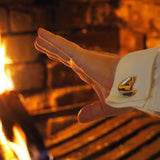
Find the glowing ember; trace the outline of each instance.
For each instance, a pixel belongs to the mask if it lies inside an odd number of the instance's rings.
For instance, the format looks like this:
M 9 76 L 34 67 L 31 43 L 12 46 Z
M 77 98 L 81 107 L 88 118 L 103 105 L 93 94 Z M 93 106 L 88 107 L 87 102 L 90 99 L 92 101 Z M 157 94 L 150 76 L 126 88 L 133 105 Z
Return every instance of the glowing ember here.
M 7 72 L 5 73 L 5 61 L 6 63 L 5 56 L 5 50 L 4 45 L 0 44 L 0 78 L 1 76 L 0 81 L 0 94 L 4 92 L 4 91 L 11 90 L 14 88 L 12 83 L 11 79 L 8 79 L 10 78 L 6 76 L 6 74 L 7 73 L 9 77 L 9 71 Z

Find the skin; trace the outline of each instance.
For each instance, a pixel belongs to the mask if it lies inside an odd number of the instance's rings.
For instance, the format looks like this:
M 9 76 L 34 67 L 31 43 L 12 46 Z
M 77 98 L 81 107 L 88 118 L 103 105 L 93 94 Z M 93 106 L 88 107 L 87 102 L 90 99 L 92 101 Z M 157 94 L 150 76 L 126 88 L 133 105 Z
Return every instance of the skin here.
M 87 122 L 101 118 L 115 116 L 121 114 L 126 113 L 132 110 L 131 108 L 120 108 L 118 109 L 110 106 L 105 103 L 105 100 L 109 93 L 111 89 L 113 83 L 115 71 L 120 58 L 118 55 L 110 53 L 104 52 L 98 52 L 81 48 L 81 47 L 74 43 L 58 35 L 52 33 L 44 29 L 40 28 L 38 30 L 38 35 L 35 41 L 35 46 L 37 50 L 44 53 L 51 59 L 62 63 L 69 67 L 75 72 L 76 72 L 81 79 L 91 86 L 99 97 L 99 101 L 93 102 L 93 103 L 83 107 L 80 111 L 78 115 L 78 120 L 83 123 Z

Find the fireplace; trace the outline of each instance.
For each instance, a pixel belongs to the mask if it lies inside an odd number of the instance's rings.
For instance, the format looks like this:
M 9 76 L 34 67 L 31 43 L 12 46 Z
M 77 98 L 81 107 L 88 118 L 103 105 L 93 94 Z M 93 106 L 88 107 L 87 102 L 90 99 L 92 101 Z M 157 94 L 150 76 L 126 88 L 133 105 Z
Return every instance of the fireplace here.
M 138 1 L 134 0 L 130 1 L 126 0 L 66 0 L 62 1 L 56 0 L 53 1 L 49 0 L 0 0 L 0 29 L 2 36 L 2 40 L 6 46 L 6 55 L 8 59 L 6 69 L 10 70 L 11 76 L 15 86 L 15 90 L 22 95 L 21 101 L 34 122 L 45 144 L 47 151 L 53 155 L 57 159 L 81 159 L 85 160 L 90 159 L 110 159 L 123 159 L 127 158 L 134 159 L 143 155 L 144 159 L 155 159 L 160 157 L 160 148 L 158 144 L 160 135 L 159 127 L 160 123 L 159 119 L 138 111 L 112 118 L 105 119 L 85 124 L 80 124 L 77 122 L 76 115 L 82 106 L 98 99 L 91 87 L 82 82 L 78 76 L 70 69 L 60 63 L 49 60 L 45 55 L 36 51 L 33 44 L 39 27 L 43 27 L 51 31 L 79 44 L 82 47 L 99 51 L 107 51 L 117 54 L 124 55 L 129 52 L 152 47 L 159 45 L 160 39 L 160 22 L 159 18 L 160 10 L 160 3 L 156 0 L 151 1 L 143 0 Z M 154 146 L 154 151 L 148 152 L 146 150 L 151 150 Z M 144 154 L 145 150 L 148 153 Z

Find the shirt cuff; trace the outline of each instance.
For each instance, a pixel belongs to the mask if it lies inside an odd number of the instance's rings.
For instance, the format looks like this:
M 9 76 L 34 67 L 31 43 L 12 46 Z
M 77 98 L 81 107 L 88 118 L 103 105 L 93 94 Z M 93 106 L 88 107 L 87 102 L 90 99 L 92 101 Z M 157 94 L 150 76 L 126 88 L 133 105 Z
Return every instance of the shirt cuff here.
M 110 105 L 110 106 L 118 108 L 129 107 L 134 107 L 145 112 L 148 112 L 154 114 L 159 115 L 160 109 L 160 47 L 157 47 L 153 48 L 139 51 L 133 52 L 123 57 L 120 61 L 117 67 L 113 84 L 113 86 L 109 95 L 105 100 L 106 104 Z M 135 77 L 135 81 L 132 87 L 132 91 L 134 91 L 134 94 L 124 94 L 118 89 L 120 84 L 130 77 Z

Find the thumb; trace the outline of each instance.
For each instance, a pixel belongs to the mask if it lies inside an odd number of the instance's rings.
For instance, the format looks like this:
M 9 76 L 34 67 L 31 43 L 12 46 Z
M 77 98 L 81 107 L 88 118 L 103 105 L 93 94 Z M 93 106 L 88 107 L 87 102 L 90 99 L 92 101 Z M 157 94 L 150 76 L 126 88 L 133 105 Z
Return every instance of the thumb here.
M 97 101 L 92 104 L 87 105 L 85 106 L 79 111 L 78 116 L 78 121 L 82 123 L 88 122 L 93 120 L 97 120 L 95 119 L 106 117 L 106 114 L 104 112 L 100 102 L 98 101 Z
M 101 118 L 116 116 L 122 114 L 127 113 L 132 111 L 133 109 L 132 107 L 116 108 L 110 106 L 106 104 L 104 105 L 106 106 L 102 106 L 102 103 L 97 101 L 92 104 L 84 106 L 79 112 L 78 115 L 78 121 L 82 123 L 88 122 L 94 120 Z

